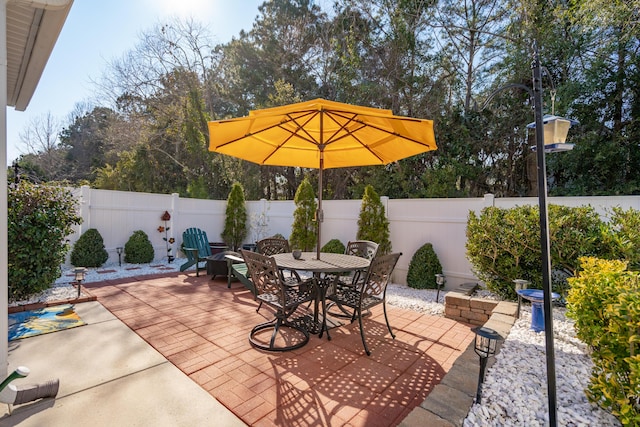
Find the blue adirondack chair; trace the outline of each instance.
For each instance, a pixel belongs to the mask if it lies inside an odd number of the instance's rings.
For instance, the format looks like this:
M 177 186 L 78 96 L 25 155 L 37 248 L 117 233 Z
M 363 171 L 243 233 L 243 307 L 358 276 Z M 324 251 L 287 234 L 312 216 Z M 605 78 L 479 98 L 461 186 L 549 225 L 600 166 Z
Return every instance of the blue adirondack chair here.
M 201 262 L 206 262 L 207 258 L 212 255 L 206 232 L 198 228 L 189 228 L 183 232 L 183 250 L 188 258 L 186 262 L 180 266 L 180 271 L 184 271 L 190 267 L 196 265 L 196 275 L 199 276 L 199 269 L 206 269 L 206 264 L 202 267 L 198 264 Z

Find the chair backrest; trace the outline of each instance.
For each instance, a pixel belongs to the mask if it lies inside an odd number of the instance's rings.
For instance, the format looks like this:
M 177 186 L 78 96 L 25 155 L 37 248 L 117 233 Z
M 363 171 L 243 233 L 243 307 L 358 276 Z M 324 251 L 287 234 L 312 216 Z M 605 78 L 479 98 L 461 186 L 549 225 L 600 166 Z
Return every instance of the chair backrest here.
M 257 251 L 264 255 L 271 256 L 276 254 L 285 253 L 291 252 L 288 241 L 286 239 L 278 238 L 266 238 L 257 242 Z
M 391 278 L 392 273 L 402 253 L 394 253 L 386 255 L 377 256 L 372 260 L 367 272 L 362 290 L 362 294 L 363 298 L 371 296 L 381 298 L 386 291 L 386 288 Z
M 348 255 L 352 255 L 364 258 L 371 260 L 375 258 L 378 248 L 378 244 L 374 242 L 365 240 L 349 241 L 348 243 L 345 252 Z
M 278 295 L 281 300 L 282 295 L 283 285 L 280 279 L 279 271 L 276 263 L 274 259 L 268 256 L 256 252 L 244 250 L 240 250 L 247 266 L 247 271 L 256 289 L 256 296 L 263 294 L 271 294 Z
M 198 228 L 189 228 L 183 232 L 183 243 L 185 248 L 194 248 L 198 249 L 198 256 L 202 258 L 203 257 L 207 257 L 212 255 L 211 250 L 207 236 L 206 232 Z

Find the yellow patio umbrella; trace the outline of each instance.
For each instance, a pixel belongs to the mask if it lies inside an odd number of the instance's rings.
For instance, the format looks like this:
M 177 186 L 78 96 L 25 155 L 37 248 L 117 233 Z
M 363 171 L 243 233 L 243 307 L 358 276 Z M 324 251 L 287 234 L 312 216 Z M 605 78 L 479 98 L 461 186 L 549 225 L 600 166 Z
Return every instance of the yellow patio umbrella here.
M 321 99 L 314 100 L 277 107 L 252 111 L 245 117 L 209 122 L 210 150 L 243 159 L 260 165 L 291 166 L 319 169 L 318 226 L 317 256 L 320 257 L 322 210 L 323 170 L 333 168 L 378 165 L 383 165 L 437 148 L 431 120 L 394 116 L 391 111 L 347 104 Z

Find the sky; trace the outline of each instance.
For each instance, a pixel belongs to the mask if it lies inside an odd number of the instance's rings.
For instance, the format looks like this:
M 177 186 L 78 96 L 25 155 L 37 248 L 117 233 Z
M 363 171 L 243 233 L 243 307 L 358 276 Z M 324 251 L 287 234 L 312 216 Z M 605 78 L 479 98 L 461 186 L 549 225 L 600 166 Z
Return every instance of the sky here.
M 99 80 L 109 61 L 122 56 L 137 44 L 141 33 L 152 28 L 157 23 L 175 16 L 186 18 L 191 17 L 207 25 L 215 42 L 226 43 L 239 34 L 240 30 L 250 30 L 263 0 L 75 0 L 29 105 L 24 112 L 17 111 L 12 107 L 7 107 L 7 161 L 9 166 L 26 149 L 20 141 L 20 135 L 30 122 L 49 113 L 55 118 L 67 124 L 67 116 L 73 111 L 75 104 L 90 99 L 95 90 L 92 80 Z

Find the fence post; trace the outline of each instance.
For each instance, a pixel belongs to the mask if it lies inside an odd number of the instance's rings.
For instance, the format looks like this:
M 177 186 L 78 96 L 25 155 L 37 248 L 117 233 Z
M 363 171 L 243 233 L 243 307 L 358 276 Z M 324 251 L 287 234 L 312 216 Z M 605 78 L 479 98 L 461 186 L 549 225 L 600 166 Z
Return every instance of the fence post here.
M 488 193 L 484 195 L 483 200 L 483 207 L 494 207 L 495 205 L 495 198 L 494 194 Z
M 91 219 L 91 189 L 88 185 L 83 185 L 80 190 L 79 205 L 79 215 L 82 219 L 82 223 L 79 225 L 78 232 L 76 239 L 81 235 L 88 229 L 92 228 Z
M 179 193 L 171 193 L 171 205 L 170 210 L 171 218 L 169 226 L 170 226 L 170 230 L 169 237 L 175 239 L 174 232 L 176 221 L 176 213 L 180 211 L 179 207 L 180 205 L 180 198 Z M 171 254 L 177 258 L 178 249 L 174 249 L 176 250 Z

